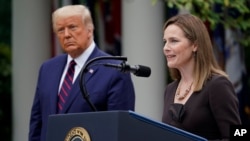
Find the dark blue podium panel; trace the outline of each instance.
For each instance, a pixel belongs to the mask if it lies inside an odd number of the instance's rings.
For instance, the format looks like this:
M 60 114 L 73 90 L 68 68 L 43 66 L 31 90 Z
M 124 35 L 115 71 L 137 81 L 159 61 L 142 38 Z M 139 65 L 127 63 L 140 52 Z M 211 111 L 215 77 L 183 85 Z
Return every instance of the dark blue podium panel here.
M 104 112 L 97 112 L 79 113 L 71 114 L 51 115 L 49 118 L 47 137 L 47 141 L 59 141 L 70 140 L 69 137 L 73 141 L 77 136 L 81 136 L 84 138 L 85 131 L 86 131 L 89 136 L 89 139 L 83 139 L 81 140 L 92 141 L 207 141 L 207 139 L 201 137 L 196 135 L 174 127 L 148 118 L 144 116 L 138 114 L 132 111 L 106 111 Z M 72 133 L 72 129 L 78 127 L 85 129 L 86 130 L 80 132 L 75 129 Z

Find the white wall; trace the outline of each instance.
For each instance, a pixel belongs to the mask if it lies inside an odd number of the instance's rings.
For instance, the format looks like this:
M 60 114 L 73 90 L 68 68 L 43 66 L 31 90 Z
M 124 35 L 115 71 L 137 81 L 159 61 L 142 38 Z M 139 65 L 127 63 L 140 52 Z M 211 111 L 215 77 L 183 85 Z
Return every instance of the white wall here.
M 163 95 L 166 82 L 166 76 L 165 61 L 162 50 L 163 46 L 163 33 L 162 29 L 164 22 L 164 3 L 159 0 L 156 5 L 152 5 L 152 0 L 122 0 L 122 43 L 123 55 L 128 57 L 128 62 L 133 65 L 134 64 L 139 64 L 151 67 L 151 76 L 148 78 L 136 77 L 132 77 L 135 83 L 136 95 L 136 112 L 154 119 L 159 120 L 161 119 L 162 112 L 163 106 Z
M 34 94 L 38 71 L 40 65 L 45 59 L 50 57 L 50 26 L 50 0 L 13 0 L 12 3 L 12 67 L 13 67 L 12 71 L 13 99 L 12 97 L 13 107 L 13 141 L 28 141 L 28 129 L 31 106 L 33 100 Z

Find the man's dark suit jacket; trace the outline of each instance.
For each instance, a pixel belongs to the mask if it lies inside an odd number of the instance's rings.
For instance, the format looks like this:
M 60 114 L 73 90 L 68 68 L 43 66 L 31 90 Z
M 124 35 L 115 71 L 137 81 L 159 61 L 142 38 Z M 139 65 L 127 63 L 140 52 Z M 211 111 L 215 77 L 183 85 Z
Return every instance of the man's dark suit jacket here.
M 98 111 L 115 110 L 134 110 L 135 102 L 135 96 L 134 87 L 129 73 L 123 73 L 118 70 L 112 68 L 108 68 L 102 65 L 96 65 L 89 68 L 93 71 L 86 72 L 85 77 L 85 82 L 87 90 L 89 95 L 90 100 L 94 104 Z M 47 124 L 49 115 L 56 114 L 57 109 L 57 105 L 58 89 L 61 77 L 62 74 L 67 61 L 67 54 L 64 54 L 53 58 L 43 63 L 40 69 L 34 100 L 31 112 L 29 137 L 29 141 L 45 141 L 46 137 Z M 65 108 L 61 113 L 75 113 L 88 112 L 92 111 L 90 107 L 84 99 L 80 90 L 79 80 L 79 74 L 72 87 L 69 99 L 66 103 Z M 107 54 L 96 47 L 94 50 L 88 59 L 89 60 L 101 56 L 107 56 Z M 111 60 L 104 60 L 101 62 L 109 62 L 118 63 L 117 61 Z

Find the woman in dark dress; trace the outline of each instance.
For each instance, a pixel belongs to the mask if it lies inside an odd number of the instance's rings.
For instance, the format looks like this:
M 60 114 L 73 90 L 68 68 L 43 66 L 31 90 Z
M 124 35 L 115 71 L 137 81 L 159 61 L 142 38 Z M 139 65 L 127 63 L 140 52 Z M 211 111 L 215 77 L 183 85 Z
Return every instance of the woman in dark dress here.
M 203 137 L 209 140 L 229 140 L 230 134 L 230 125 L 240 125 L 241 123 L 238 108 L 238 100 L 232 84 L 229 80 L 226 73 L 218 66 L 215 58 L 211 41 L 207 30 L 203 22 L 196 16 L 189 14 L 179 14 L 169 19 L 164 26 L 164 46 L 163 51 L 166 58 L 171 77 L 174 81 L 167 85 L 164 98 L 164 108 L 162 120 L 163 122 Z

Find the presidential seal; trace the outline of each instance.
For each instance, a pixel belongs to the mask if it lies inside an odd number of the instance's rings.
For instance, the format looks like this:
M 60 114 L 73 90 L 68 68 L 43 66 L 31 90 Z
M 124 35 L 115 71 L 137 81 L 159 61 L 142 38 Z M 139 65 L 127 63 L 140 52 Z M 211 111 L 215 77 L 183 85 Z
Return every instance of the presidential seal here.
M 85 129 L 81 127 L 75 127 L 71 129 L 67 134 L 64 141 L 91 141 L 90 137 L 86 129 Z

